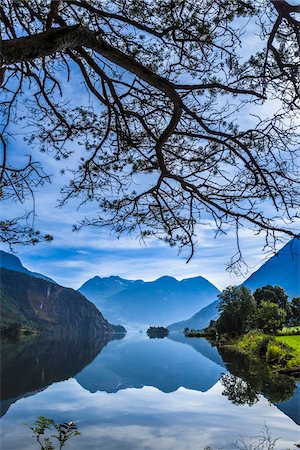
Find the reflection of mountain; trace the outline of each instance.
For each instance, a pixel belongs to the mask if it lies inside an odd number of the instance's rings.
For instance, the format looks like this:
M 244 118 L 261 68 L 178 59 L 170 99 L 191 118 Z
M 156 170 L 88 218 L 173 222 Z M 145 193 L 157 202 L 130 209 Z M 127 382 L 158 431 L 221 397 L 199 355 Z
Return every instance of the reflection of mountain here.
M 291 418 L 299 425 L 300 425 L 300 385 L 298 382 L 298 385 L 294 393 L 293 397 L 286 401 L 276 404 L 276 405 L 283 413 Z
M 224 363 L 216 347 L 212 346 L 207 339 L 203 338 L 186 338 L 183 334 L 179 333 L 171 333 L 168 338 L 179 343 L 191 346 L 195 350 L 201 354 L 208 359 L 221 367 L 225 368 Z
M 119 342 L 113 342 L 88 366 L 76 377 L 77 381 L 86 389 L 92 392 L 100 391 L 113 392 L 132 387 L 139 388 L 146 386 L 153 386 L 166 393 L 175 391 L 180 387 L 200 391 L 207 391 L 217 382 L 224 368 L 206 358 L 200 353 L 196 353 L 194 349 L 189 346 L 180 345 L 172 340 L 167 339 L 159 340 L 145 338 L 140 336 L 132 340 L 128 337 Z M 206 340 L 203 348 L 210 345 Z
M 5 340 L 1 341 L 1 414 L 5 414 L 11 403 L 18 399 L 29 395 L 33 395 L 36 391 L 42 390 L 54 382 L 62 381 L 74 376 L 95 358 L 109 341 L 109 337 L 101 338 L 97 337 L 93 338 L 78 338 L 75 336 L 69 336 L 68 339 L 58 339 L 42 337 L 30 337 L 21 339 L 15 342 Z
M 149 326 L 165 325 L 173 321 L 188 317 L 195 312 L 215 299 L 219 292 L 217 288 L 204 278 L 200 276 L 179 281 L 172 277 L 165 276 L 151 282 L 144 282 L 140 280 L 135 281 L 122 279 L 118 277 L 101 278 L 97 277 L 87 281 L 79 290 L 101 310 L 106 318 L 113 323 L 135 322 Z

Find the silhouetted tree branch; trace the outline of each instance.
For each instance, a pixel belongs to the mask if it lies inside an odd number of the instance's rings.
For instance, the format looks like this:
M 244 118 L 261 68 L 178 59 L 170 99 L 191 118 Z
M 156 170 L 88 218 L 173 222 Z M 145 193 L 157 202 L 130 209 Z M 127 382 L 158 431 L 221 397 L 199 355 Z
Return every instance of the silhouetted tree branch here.
M 30 159 L 27 167 L 15 168 L 8 157 L 11 124 L 18 125 L 16 114 L 17 104 L 22 101 L 26 109 L 25 124 L 33 130 L 28 145 L 38 145 L 42 151 L 52 153 L 56 159 L 76 159 L 80 150 L 81 161 L 78 169 L 73 169 L 71 182 L 62 189 L 61 206 L 73 198 L 79 199 L 79 203 L 94 202 L 99 210 L 94 217 L 84 219 L 75 229 L 85 226 L 111 226 L 117 233 L 137 232 L 143 237 L 154 235 L 172 245 L 189 246 L 193 255 L 198 224 L 210 219 L 218 232 L 234 227 L 238 239 L 240 227 L 247 226 L 265 234 L 267 246 L 279 235 L 295 236 L 299 210 L 299 87 L 300 46 L 298 13 L 300 5 L 291 5 L 286 1 L 205 0 L 201 2 L 186 0 L 170 0 L 147 2 L 140 0 L 113 0 L 106 2 L 89 0 L 15 1 L 4 0 L 0 9 L 2 40 L 0 48 L 3 123 L 2 130 L 3 157 L 1 167 L 1 181 L 5 194 L 21 201 L 32 192 L 32 178 L 36 187 L 48 180 L 38 165 Z M 66 83 L 71 83 L 80 78 L 90 97 L 87 105 L 68 98 Z M 242 257 L 239 247 L 231 263 L 240 264 Z M 7 241 L 7 234 L 1 239 Z

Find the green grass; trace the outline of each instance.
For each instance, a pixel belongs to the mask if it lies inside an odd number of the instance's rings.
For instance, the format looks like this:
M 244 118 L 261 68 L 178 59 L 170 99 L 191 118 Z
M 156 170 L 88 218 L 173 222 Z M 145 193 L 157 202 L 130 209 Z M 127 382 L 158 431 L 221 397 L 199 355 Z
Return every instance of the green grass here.
M 263 360 L 274 369 L 288 369 L 300 366 L 300 337 L 296 335 L 273 336 L 267 335 L 257 331 L 252 331 L 240 337 L 232 343 L 233 348 L 247 355 L 251 358 L 259 360 Z
M 300 334 L 300 326 L 296 326 L 292 327 L 284 327 L 281 331 L 276 334 L 280 335 L 293 335 Z
M 275 338 L 276 340 L 285 344 L 297 351 L 300 355 L 300 336 L 294 335 L 287 335 L 285 336 L 276 336 Z
M 292 349 L 292 355 L 293 355 L 292 359 L 288 361 L 287 366 L 289 368 L 296 367 L 300 366 L 300 336 L 294 335 L 287 336 L 289 335 L 285 336 L 276 336 L 275 338 L 277 342 L 279 342 Z

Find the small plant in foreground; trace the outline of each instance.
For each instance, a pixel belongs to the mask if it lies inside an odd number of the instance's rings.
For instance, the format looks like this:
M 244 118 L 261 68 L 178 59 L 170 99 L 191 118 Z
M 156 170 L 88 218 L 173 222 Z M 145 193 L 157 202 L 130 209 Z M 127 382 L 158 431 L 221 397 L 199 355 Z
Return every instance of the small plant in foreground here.
M 54 444 L 51 439 L 57 440 L 58 448 L 60 450 L 64 447 L 67 441 L 73 437 L 80 435 L 77 425 L 73 422 L 67 422 L 60 424 L 56 424 L 54 420 L 39 416 L 35 422 L 35 426 L 29 428 L 33 431 L 33 435 L 40 446 L 41 450 L 56 450 L 55 444 Z M 57 434 L 52 435 L 49 437 L 45 435 L 47 431 L 52 431 L 55 430 Z

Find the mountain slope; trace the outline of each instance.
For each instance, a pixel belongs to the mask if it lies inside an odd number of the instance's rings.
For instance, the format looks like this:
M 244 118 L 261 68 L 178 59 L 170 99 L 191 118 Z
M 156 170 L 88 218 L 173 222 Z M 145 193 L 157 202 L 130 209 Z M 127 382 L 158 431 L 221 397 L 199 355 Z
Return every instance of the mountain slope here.
M 3 330 L 7 329 L 12 323 L 18 323 L 20 327 L 28 328 L 32 330 L 55 333 L 64 332 L 80 334 L 99 335 L 109 334 L 114 332 L 113 326 L 106 321 L 96 307 L 81 294 L 69 288 L 65 288 L 56 284 L 18 272 L 5 269 L 1 269 L 0 274 L 1 280 L 0 291 L 1 307 L 0 305 L 1 328 Z
M 186 279 L 179 281 L 174 278 L 165 276 L 151 282 L 123 280 L 118 277 L 112 277 L 104 279 L 97 277 L 85 283 L 79 290 L 98 306 L 100 307 L 104 314 L 110 321 L 120 323 L 133 322 L 149 326 L 152 325 L 165 325 L 173 321 L 188 317 L 200 308 L 209 304 L 219 293 L 218 289 L 203 277 L 198 277 Z M 116 294 L 108 295 L 115 290 Z M 106 283 L 109 282 L 109 288 Z
M 300 239 L 295 238 L 288 242 L 277 254 L 272 257 L 247 279 L 243 284 L 248 287 L 253 291 L 259 287 L 269 284 L 272 285 L 278 285 L 285 289 L 290 299 L 300 295 Z
M 193 329 L 202 329 L 208 326 L 211 320 L 216 320 L 218 316 L 218 312 L 217 308 L 219 301 L 218 299 L 212 303 L 202 309 L 187 320 L 178 322 L 172 324 L 167 327 L 170 331 L 181 331 L 186 328 Z
M 288 242 L 277 254 L 272 257 L 247 279 L 243 284 L 253 291 L 257 288 L 268 284 L 280 286 L 285 289 L 290 298 L 300 295 L 300 239 L 295 238 Z M 217 307 L 219 301 L 217 298 L 214 302 L 198 312 L 189 319 L 169 325 L 168 328 L 173 331 L 180 331 L 186 328 L 202 329 L 209 325 L 210 320 L 216 320 L 218 316 Z
M 32 276 L 43 279 L 50 282 L 55 283 L 55 281 L 49 277 L 39 273 L 33 272 L 30 271 L 23 266 L 19 258 L 14 255 L 13 254 L 2 251 L 0 251 L 0 268 L 5 268 L 9 270 L 17 271 L 18 272 L 25 273 Z

